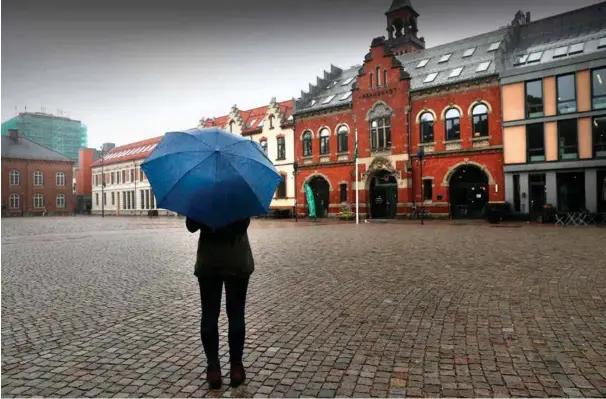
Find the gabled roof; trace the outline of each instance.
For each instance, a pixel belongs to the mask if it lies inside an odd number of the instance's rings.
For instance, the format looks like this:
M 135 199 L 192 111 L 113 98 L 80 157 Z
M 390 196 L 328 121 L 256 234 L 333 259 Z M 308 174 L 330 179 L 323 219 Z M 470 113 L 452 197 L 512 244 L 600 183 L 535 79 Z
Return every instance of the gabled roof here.
M 232 108 L 232 112 L 237 112 L 242 120 L 244 125 L 242 131 L 242 135 L 248 135 L 256 132 L 261 131 L 268 111 L 273 103 L 248 110 L 240 110 L 236 108 Z M 282 119 L 276 123 L 278 123 L 283 126 L 291 123 L 292 105 L 293 100 L 288 100 L 274 103 L 278 106 Z M 224 127 L 228 126 L 232 115 L 228 114 L 214 119 L 214 126 L 220 127 Z
M 356 65 L 344 70 L 334 67 L 333 73 L 325 73 L 325 78 L 317 78 L 316 85 L 309 85 L 309 90 L 307 93 L 303 92 L 300 98 L 295 100 L 294 111 L 295 115 L 300 113 L 321 110 L 339 106 L 348 105 L 352 102 L 351 92 L 361 65 Z
M 411 75 L 411 90 L 421 90 L 437 86 L 445 85 L 497 74 L 495 58 L 499 47 L 509 29 L 503 28 L 494 31 L 452 42 L 438 46 L 401 55 L 395 57 L 402 63 L 403 69 Z M 437 74 L 431 81 L 427 81 L 430 74 Z M 477 70 L 481 66 L 486 66 L 486 70 Z M 458 68 L 462 68 L 457 76 Z M 443 60 L 450 54 L 446 61 Z M 422 66 L 421 61 L 426 65 Z
M 17 159 L 34 160 L 55 161 L 75 163 L 75 161 L 70 158 L 26 138 L 20 133 L 17 141 L 14 140 L 8 135 L 1 136 L 1 159 Z
M 606 3 L 602 2 L 597 4 L 542 19 L 520 26 L 519 35 L 516 41 L 507 48 L 503 58 L 503 68 L 508 69 L 523 70 L 529 67 L 573 58 L 601 51 L 606 51 Z
M 145 159 L 153 150 L 160 141 L 162 140 L 163 136 L 153 138 L 144 140 L 113 148 L 110 152 L 106 153 L 103 158 L 98 160 L 92 164 L 92 167 L 100 166 L 101 164 L 106 165 L 114 164 L 127 161 L 132 161 Z

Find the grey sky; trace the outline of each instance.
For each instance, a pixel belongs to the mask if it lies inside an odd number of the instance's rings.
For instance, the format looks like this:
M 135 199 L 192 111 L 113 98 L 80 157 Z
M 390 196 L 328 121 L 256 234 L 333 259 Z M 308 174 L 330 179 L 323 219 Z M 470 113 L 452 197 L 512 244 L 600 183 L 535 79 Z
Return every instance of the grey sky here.
M 226 115 L 234 102 L 243 109 L 264 105 L 274 96 L 280 101 L 295 97 L 332 63 L 342 68 L 361 63 L 373 37 L 386 35 L 384 14 L 392 0 L 262 0 L 256 1 L 154 0 L 2 0 L 2 121 L 12 117 L 26 106 L 29 111 L 55 112 L 59 108 L 73 118 L 82 120 L 89 128 L 89 146 L 97 147 L 104 142 L 126 143 L 158 135 L 170 130 L 194 127 L 202 116 Z M 411 0 L 419 15 L 419 30 L 429 47 L 495 29 L 510 22 L 518 9 L 531 12 L 532 20 L 600 2 L 593 0 L 514 0 L 502 1 L 450 0 Z

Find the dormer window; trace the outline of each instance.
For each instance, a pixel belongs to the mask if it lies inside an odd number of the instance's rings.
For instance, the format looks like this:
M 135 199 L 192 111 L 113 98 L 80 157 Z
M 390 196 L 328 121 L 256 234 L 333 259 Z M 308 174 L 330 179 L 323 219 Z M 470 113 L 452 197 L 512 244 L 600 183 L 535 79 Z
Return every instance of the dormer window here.
M 474 47 L 469 49 L 468 49 L 464 52 L 462 57 L 464 58 L 472 56 L 474 53 L 476 48 Z
M 490 45 L 487 51 L 489 52 L 496 51 L 499 47 L 501 43 L 500 40 L 499 42 L 495 42 Z
M 438 63 L 442 63 L 447 62 L 450 58 L 452 54 L 453 53 L 451 53 L 443 55 L 439 60 Z
M 423 59 L 425 60 L 421 60 L 416 66 L 416 68 L 421 68 L 425 66 L 426 66 L 429 61 L 429 59 Z

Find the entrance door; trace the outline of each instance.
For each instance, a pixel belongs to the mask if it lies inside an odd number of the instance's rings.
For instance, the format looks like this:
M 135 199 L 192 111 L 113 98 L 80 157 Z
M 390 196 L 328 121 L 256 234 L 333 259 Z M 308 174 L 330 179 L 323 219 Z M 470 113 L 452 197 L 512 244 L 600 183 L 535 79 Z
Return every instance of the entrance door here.
M 329 184 L 323 177 L 319 176 L 314 176 L 309 183 L 310 186 L 314 195 L 315 206 L 316 208 L 316 216 L 319 218 L 323 218 L 328 215 L 329 201 L 329 196 L 330 188 Z
M 398 194 L 397 185 L 397 179 L 389 172 L 384 170 L 375 174 L 372 179 L 370 186 L 370 210 L 371 218 L 376 219 L 395 218 L 397 213 Z
M 542 210 L 544 205 L 546 204 L 546 179 L 545 174 L 529 174 L 529 204 L 530 202 L 529 211 L 531 220 L 537 220 L 539 216 L 542 216 L 543 212 Z
M 480 218 L 484 216 L 484 209 L 489 200 L 488 187 L 488 177 L 480 168 L 474 165 L 466 165 L 461 167 L 451 176 L 449 184 L 449 192 L 451 207 L 451 214 L 453 218 L 470 218 L 468 219 Z

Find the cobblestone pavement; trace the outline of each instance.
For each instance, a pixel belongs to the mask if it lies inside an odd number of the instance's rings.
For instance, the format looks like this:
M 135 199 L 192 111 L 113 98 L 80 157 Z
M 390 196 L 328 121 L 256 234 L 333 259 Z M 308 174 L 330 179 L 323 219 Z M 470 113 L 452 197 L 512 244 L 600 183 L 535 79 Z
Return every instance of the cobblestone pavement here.
M 351 224 L 321 225 L 255 221 L 249 231 L 258 267 L 251 281 L 247 311 L 247 337 L 245 357 L 249 380 L 245 387 L 220 392 L 227 396 L 358 396 L 606 396 L 606 229 L 589 228 L 496 227 L 486 224 Z M 73 218 L 2 219 L 2 396 L 198 397 L 211 395 L 203 378 L 205 372 L 199 333 L 199 292 L 192 271 L 197 235 L 188 234 L 181 219 Z M 223 354 L 227 355 L 224 313 L 221 324 Z M 227 357 L 222 358 L 227 376 Z

